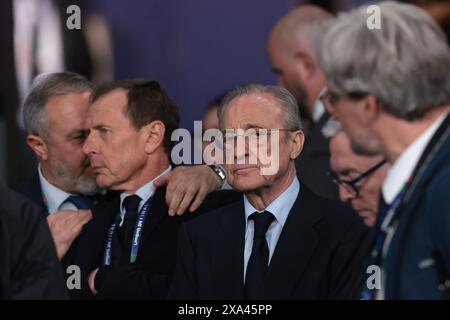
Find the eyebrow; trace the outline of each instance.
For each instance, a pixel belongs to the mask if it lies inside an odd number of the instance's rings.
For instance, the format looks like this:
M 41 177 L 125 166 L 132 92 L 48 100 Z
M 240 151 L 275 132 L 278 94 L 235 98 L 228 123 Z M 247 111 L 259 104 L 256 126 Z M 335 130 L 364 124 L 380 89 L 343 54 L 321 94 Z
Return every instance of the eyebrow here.
M 361 173 L 357 170 L 352 168 L 346 168 L 344 169 L 343 169 L 337 172 L 340 175 L 348 176 L 353 173 L 357 174 L 358 175 Z
M 244 130 L 253 129 L 265 129 L 270 130 L 270 128 L 266 128 L 259 125 L 250 123 L 245 125 L 244 128 L 225 128 L 222 130 L 220 131 L 224 132 L 226 130 L 236 130 L 240 129 Z
M 93 125 L 92 129 L 97 130 L 104 128 L 112 129 L 111 128 L 113 127 L 103 124 L 98 124 L 94 126 Z
M 259 125 L 250 123 L 250 124 L 245 125 L 245 130 L 252 129 L 268 129 L 266 128 L 265 128 Z
M 81 129 L 75 129 L 69 132 L 66 137 L 71 138 L 75 137 L 81 134 L 85 134 L 88 129 L 84 128 L 79 128 Z

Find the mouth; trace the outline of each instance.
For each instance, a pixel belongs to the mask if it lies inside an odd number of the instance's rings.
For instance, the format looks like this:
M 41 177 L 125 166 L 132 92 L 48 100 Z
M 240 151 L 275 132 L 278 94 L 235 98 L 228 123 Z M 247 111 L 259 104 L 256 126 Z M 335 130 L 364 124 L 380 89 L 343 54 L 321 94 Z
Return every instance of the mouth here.
M 100 166 L 91 166 L 91 169 L 92 173 L 96 175 L 101 173 L 105 168 L 106 167 Z
M 241 174 L 246 174 L 254 170 L 259 170 L 259 167 L 258 167 L 254 165 L 240 165 L 236 167 L 232 170 L 233 173 L 238 175 Z
M 374 213 L 372 210 L 366 209 L 355 209 L 357 208 L 353 209 L 357 212 L 360 217 L 365 219 L 370 217 L 375 214 Z

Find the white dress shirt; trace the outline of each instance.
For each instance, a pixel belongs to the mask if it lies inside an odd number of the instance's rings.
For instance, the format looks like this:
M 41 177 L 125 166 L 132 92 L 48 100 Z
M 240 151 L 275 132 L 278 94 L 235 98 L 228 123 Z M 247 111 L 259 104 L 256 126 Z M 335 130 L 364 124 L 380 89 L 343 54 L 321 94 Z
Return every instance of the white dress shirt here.
M 244 207 L 246 220 L 244 258 L 244 281 L 245 281 L 247 265 L 251 255 L 253 244 L 254 228 L 254 224 L 253 220 L 249 219 L 249 216 L 255 212 L 260 212 L 267 211 L 273 214 L 275 218 L 269 227 L 266 233 L 266 240 L 268 244 L 269 252 L 269 264 L 275 249 L 279 238 L 287 218 L 299 194 L 300 186 L 299 181 L 296 176 L 290 186 L 279 196 L 273 201 L 262 211 L 256 210 L 244 194 Z
M 447 113 L 444 113 L 424 132 L 414 141 L 411 143 L 392 165 L 389 170 L 382 186 L 382 192 L 384 199 L 389 206 L 401 190 L 409 177 L 412 173 L 426 147 L 437 130 L 446 117 Z
M 156 188 L 154 184 L 154 181 L 158 179 L 158 178 L 171 171 L 172 167 L 170 166 L 155 178 L 138 189 L 134 194 L 139 196 L 141 199 L 140 204 L 139 202 L 138 212 L 141 210 L 147 200 L 155 194 Z M 123 203 L 125 198 L 128 196 L 133 195 L 125 192 L 120 193 L 120 211 L 121 219 L 120 226 L 122 226 L 126 212 L 125 207 Z
M 40 184 L 43 194 L 44 202 L 47 208 L 49 214 L 52 214 L 58 211 L 63 210 L 78 210 L 76 206 L 70 202 L 66 201 L 72 194 L 66 192 L 58 188 L 50 183 L 43 175 L 40 166 L 38 166 L 38 169 Z
M 313 110 L 312 117 L 313 122 L 315 123 L 319 122 L 320 119 L 325 112 L 325 107 L 320 99 L 317 99 Z

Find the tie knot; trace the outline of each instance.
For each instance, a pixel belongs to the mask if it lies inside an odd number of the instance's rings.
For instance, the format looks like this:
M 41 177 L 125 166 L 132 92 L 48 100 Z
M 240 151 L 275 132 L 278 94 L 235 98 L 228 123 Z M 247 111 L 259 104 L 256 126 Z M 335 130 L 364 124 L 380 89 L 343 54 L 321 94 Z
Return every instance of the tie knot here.
M 92 197 L 76 195 L 72 195 L 68 197 L 66 201 L 71 203 L 77 207 L 78 209 L 85 210 L 90 209 L 90 206 L 91 208 L 93 202 L 93 198 Z
M 134 194 L 126 197 L 123 202 L 124 207 L 126 212 L 132 211 L 130 212 L 137 212 L 141 198 L 137 195 Z
M 263 211 L 265 212 L 257 213 L 259 212 L 254 212 L 250 217 L 254 222 L 254 238 L 266 237 L 265 236 L 265 235 L 270 225 L 274 219 L 274 218 L 273 214 L 267 211 Z

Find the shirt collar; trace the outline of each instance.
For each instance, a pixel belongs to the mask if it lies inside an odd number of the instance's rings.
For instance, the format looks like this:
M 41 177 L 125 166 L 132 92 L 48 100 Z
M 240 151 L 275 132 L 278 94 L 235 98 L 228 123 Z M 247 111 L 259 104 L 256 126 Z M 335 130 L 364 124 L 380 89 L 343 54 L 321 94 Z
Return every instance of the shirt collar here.
M 40 183 L 44 199 L 44 202 L 47 208 L 49 214 L 51 214 L 58 211 L 60 207 L 67 199 L 71 194 L 64 191 L 53 185 L 43 176 L 40 165 L 38 167 L 38 171 Z
M 248 199 L 246 195 L 244 195 L 244 206 L 246 221 L 246 230 L 249 216 L 255 212 L 259 212 L 268 211 L 273 214 L 277 222 L 283 227 L 290 212 L 297 198 L 300 189 L 300 185 L 299 181 L 296 176 L 289 187 L 263 210 L 261 211 L 255 209 Z
M 312 116 L 313 122 L 315 123 L 319 122 L 319 121 L 324 113 L 325 113 L 325 108 L 323 104 L 320 100 L 317 100 L 315 104 Z
M 312 119 L 314 123 L 317 123 L 325 112 L 325 107 L 319 97 L 323 96 L 322 95 L 326 90 L 326 88 L 323 88 L 319 94 L 317 99 L 316 100 L 312 114 Z
M 170 166 L 155 178 L 139 188 L 134 194 L 138 195 L 143 201 L 141 201 L 139 206 L 139 210 L 147 200 L 151 197 L 152 197 L 155 192 L 156 188 L 154 184 L 154 181 L 158 179 L 158 178 L 171 171 L 172 167 L 169 165 Z M 124 215 L 125 213 L 125 209 L 123 203 L 124 199 L 131 194 L 124 192 L 123 191 L 120 195 L 120 202 L 121 214 Z
M 444 113 L 424 132 L 403 151 L 399 157 L 390 168 L 382 186 L 382 194 L 387 205 L 390 205 L 393 201 L 411 175 L 426 147 L 437 130 L 445 118 L 446 113 Z

